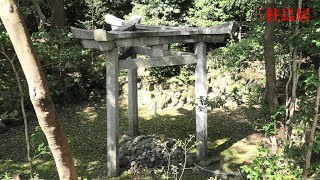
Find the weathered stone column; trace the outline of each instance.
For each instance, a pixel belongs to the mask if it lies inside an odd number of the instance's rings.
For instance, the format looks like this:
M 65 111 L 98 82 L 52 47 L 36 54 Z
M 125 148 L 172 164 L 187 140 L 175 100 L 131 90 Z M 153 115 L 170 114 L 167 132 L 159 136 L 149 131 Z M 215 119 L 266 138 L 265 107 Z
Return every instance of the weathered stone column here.
M 137 89 L 137 69 L 128 69 L 128 107 L 129 127 L 129 136 L 136 136 L 139 134 L 138 117 L 138 108 Z M 131 55 L 132 60 L 133 59 L 136 59 L 136 54 Z
M 119 175 L 119 145 L 118 141 L 119 131 L 118 132 L 119 126 L 119 104 L 118 100 L 119 92 L 119 85 L 118 81 L 119 71 L 118 48 L 114 48 L 106 52 L 106 72 L 107 76 L 106 79 L 107 101 L 107 171 L 109 177 L 114 177 Z
M 207 68 L 206 49 L 206 45 L 204 42 L 200 42 L 195 44 L 195 53 L 197 57 L 197 63 L 195 71 L 195 80 L 196 108 L 196 136 L 197 142 L 198 142 L 202 143 L 197 146 L 197 155 L 201 158 L 203 159 L 207 157 L 207 110 L 206 106 L 201 103 L 200 99 L 206 99 L 207 95 Z

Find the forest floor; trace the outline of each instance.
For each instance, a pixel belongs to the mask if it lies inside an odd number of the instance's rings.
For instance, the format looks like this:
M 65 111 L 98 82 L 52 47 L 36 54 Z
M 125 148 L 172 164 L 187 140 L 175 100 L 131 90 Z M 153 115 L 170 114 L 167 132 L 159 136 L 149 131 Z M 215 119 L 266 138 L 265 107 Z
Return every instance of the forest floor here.
M 215 163 L 205 168 L 212 171 L 219 170 L 222 172 L 239 172 L 241 165 L 251 162 L 257 153 L 257 144 L 268 144 L 268 139 L 262 134 L 254 130 L 255 122 L 264 118 L 263 114 L 259 108 L 251 108 L 243 106 L 233 109 L 215 109 L 208 112 L 208 123 L 209 159 L 216 159 Z M 59 117 L 65 128 L 71 145 L 77 170 L 79 176 L 89 179 L 104 179 L 106 172 L 106 116 L 105 107 L 100 104 L 84 104 L 57 108 Z M 195 113 L 193 108 L 165 109 L 159 111 L 155 116 L 152 111 L 142 107 L 139 111 L 139 126 L 141 134 L 162 134 L 168 137 L 179 139 L 184 139 L 189 137 L 189 135 L 195 135 Z M 13 175 L 19 173 L 24 175 L 25 179 L 27 178 L 28 166 L 26 155 L 24 132 L 24 126 L 12 128 L 0 135 L 0 177 L 2 177 L 7 173 Z M 40 155 L 34 159 L 35 172 L 43 179 L 58 179 L 58 177 L 52 156 L 48 155 Z M 36 144 L 45 143 L 45 139 L 39 131 L 38 124 L 35 117 L 29 117 L 30 122 L 29 129 L 35 140 Z M 210 173 L 202 170 L 186 170 L 185 179 L 207 179 L 214 175 Z M 127 113 L 126 107 L 122 106 L 120 113 L 120 135 L 126 133 L 128 128 Z

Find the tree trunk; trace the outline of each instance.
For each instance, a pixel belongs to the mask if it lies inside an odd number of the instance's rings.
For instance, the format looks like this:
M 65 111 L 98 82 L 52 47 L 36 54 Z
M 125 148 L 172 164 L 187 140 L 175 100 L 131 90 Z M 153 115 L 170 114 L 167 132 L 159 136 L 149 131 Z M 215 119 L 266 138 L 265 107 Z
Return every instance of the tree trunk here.
M 316 136 L 315 138 L 316 128 L 318 123 L 319 115 L 320 97 L 320 85 L 318 85 L 317 90 L 316 103 L 315 101 L 314 115 L 312 124 L 309 139 L 306 140 L 307 148 L 306 147 L 307 151 L 305 161 L 306 165 L 305 163 L 304 175 L 304 179 L 307 179 L 307 177 L 310 171 L 311 162 L 311 157 L 315 140 Z M 318 80 L 320 80 L 320 66 L 318 69 Z
M 61 29 L 65 28 L 65 15 L 64 4 L 64 0 L 49 0 L 49 3 L 51 15 L 51 29 L 54 30 Z
M 272 15 L 270 22 L 268 22 L 268 18 L 266 18 L 266 24 L 264 34 L 264 55 L 265 59 L 266 79 L 266 93 L 267 101 L 270 113 L 273 113 L 276 109 L 278 105 L 277 93 L 276 86 L 276 76 L 275 63 L 274 42 L 274 34 L 275 23 Z M 267 7 L 266 9 L 270 8 L 273 12 L 273 10 L 275 6 L 275 0 L 267 0 Z
M 37 0 L 30 0 L 34 6 L 37 14 L 38 14 L 39 18 L 39 23 L 38 27 L 39 29 L 43 29 L 44 27 L 45 21 L 46 23 L 46 18 L 41 9 L 39 5 L 36 1 Z
M 266 16 L 264 36 L 264 55 L 265 59 L 266 81 L 266 97 L 270 115 L 272 115 L 277 108 L 278 106 L 278 102 L 276 84 L 276 73 L 275 62 L 276 60 L 274 50 L 274 44 L 275 26 L 275 22 L 273 17 L 272 15 L 270 19 Z M 279 145 L 283 143 L 285 139 L 285 127 L 282 123 L 278 124 L 278 121 L 279 117 L 276 117 L 276 119 L 273 119 L 275 126 L 275 131 L 277 131 L 277 135 L 269 138 L 273 140 L 272 142 L 273 146 L 274 147 L 275 147 L 277 152 L 279 149 Z M 275 0 L 267 0 L 266 3 L 266 13 L 267 15 L 269 10 L 273 11 L 275 7 Z
M 8 33 L 15 50 L 20 63 L 27 80 L 29 89 L 30 98 L 36 113 L 40 125 L 46 137 L 54 158 L 56 164 L 60 179 L 67 179 L 76 180 L 77 176 L 72 159 L 71 148 L 69 144 L 64 130 L 61 124 L 59 123 L 56 111 L 48 88 L 47 81 L 42 69 L 37 55 L 34 49 L 28 32 L 26 28 L 20 12 L 18 10 L 16 0 L 0 0 L 0 17 Z

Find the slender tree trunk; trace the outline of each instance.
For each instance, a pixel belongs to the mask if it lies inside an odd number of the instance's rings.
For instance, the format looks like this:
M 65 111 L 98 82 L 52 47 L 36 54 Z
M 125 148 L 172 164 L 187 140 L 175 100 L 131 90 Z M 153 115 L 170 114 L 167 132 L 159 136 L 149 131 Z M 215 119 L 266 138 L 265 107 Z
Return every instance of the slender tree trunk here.
M 64 0 L 49 0 L 49 4 L 51 13 L 51 29 L 54 30 L 61 29 L 65 28 L 65 15 L 64 4 Z
M 39 17 L 39 27 L 37 28 L 42 29 L 44 28 L 44 25 L 46 21 L 46 18 L 44 14 L 43 14 L 41 9 L 39 5 L 36 1 L 37 0 L 30 0 L 34 6 L 37 13 Z
M 60 179 L 67 179 L 76 180 L 77 176 L 72 158 L 71 148 L 69 144 L 64 130 L 58 119 L 57 115 L 48 87 L 47 81 L 42 69 L 37 55 L 34 49 L 28 32 L 26 28 L 20 12 L 17 7 L 17 2 L 14 0 L 0 0 L 0 17 L 8 33 L 28 83 L 30 98 L 36 113 L 40 125 L 46 137 L 54 158 Z
M 20 99 L 20 103 L 22 114 L 23 114 L 24 124 L 25 137 L 27 154 L 27 158 L 29 162 L 30 178 L 32 178 L 33 174 L 33 162 L 31 158 L 30 151 L 30 142 L 28 130 L 28 123 L 25 109 L 24 98 L 24 94 L 20 78 L 19 74 L 16 68 L 14 63 L 14 59 L 10 60 L 9 60 L 13 69 L 16 79 L 19 89 Z
M 278 105 L 277 93 L 276 86 L 276 72 L 275 63 L 274 42 L 274 35 L 275 23 L 272 15 L 270 22 L 268 22 L 268 18 L 266 18 L 266 24 L 264 34 L 264 54 L 265 60 L 266 80 L 266 95 L 270 113 L 273 113 L 276 109 Z M 273 10 L 275 6 L 275 0 L 267 0 L 267 7 L 266 9 L 270 8 L 273 12 Z
M 286 138 L 289 143 L 289 147 L 291 147 L 292 143 L 291 139 L 292 129 L 290 120 L 288 123 L 288 121 L 290 116 L 290 112 L 291 98 L 289 98 L 289 87 L 291 83 L 293 74 L 292 70 L 292 66 L 291 62 L 293 58 L 292 56 L 292 52 L 293 50 L 292 45 L 290 45 L 289 49 L 289 58 L 288 62 L 289 70 L 289 76 L 288 80 L 286 84 L 285 92 L 286 96 L 286 126 L 287 126 L 286 130 L 287 130 L 286 134 Z
M 296 95 L 298 84 L 298 76 L 299 78 L 298 71 L 298 62 L 297 64 L 298 59 L 298 55 L 297 48 L 295 47 L 293 48 L 292 63 L 292 83 L 291 96 L 291 100 L 289 108 L 289 119 L 290 123 L 293 123 L 295 121 L 295 117 L 296 103 L 297 99 Z
M 301 59 L 302 58 L 302 54 L 300 52 L 300 56 L 298 57 L 298 51 L 297 47 L 292 44 L 291 44 L 289 48 L 290 49 L 289 56 L 289 62 L 288 60 L 289 68 L 289 72 L 290 72 L 288 81 L 286 85 L 286 118 L 288 121 L 286 130 L 287 130 L 286 134 L 287 136 L 286 137 L 289 142 L 289 147 L 293 146 L 292 145 L 291 137 L 292 133 L 292 129 L 291 124 L 295 124 L 295 112 L 296 108 L 297 96 L 296 98 L 298 84 L 299 76 L 299 70 L 301 65 L 301 61 L 299 62 L 298 62 L 299 57 Z M 299 29 L 299 19 L 296 19 L 295 25 L 294 35 L 298 35 Z M 297 9 L 302 9 L 302 0 L 298 0 L 298 5 Z M 289 84 L 292 83 L 291 88 L 291 95 L 289 99 Z M 288 14 L 289 19 L 291 19 L 291 14 L 289 11 Z M 291 23 L 290 22 L 289 27 L 291 27 Z M 295 16 L 298 17 L 298 14 Z
M 30 153 L 30 142 L 28 130 L 28 123 L 25 109 L 24 98 L 24 91 L 23 91 L 21 79 L 18 71 L 15 65 L 14 61 L 16 57 L 16 55 L 15 55 L 11 58 L 6 52 L 1 42 L 0 44 L 1 48 L 1 52 L 6 58 L 10 63 L 14 73 L 16 81 L 17 81 L 20 97 L 20 103 L 21 109 L 23 116 L 24 122 L 25 140 L 26 143 L 27 157 L 29 163 L 30 177 L 31 178 L 32 178 L 33 172 L 33 162 Z
M 292 46 L 292 50 L 290 49 L 292 52 L 293 53 L 292 58 L 292 85 L 291 100 L 289 108 L 289 119 L 292 124 L 295 120 L 295 112 L 296 108 L 297 96 L 296 98 L 299 76 L 299 72 L 298 72 L 300 65 L 300 63 L 298 63 L 298 59 L 300 59 L 303 57 L 298 57 L 298 50 L 296 46 Z M 299 29 L 299 21 L 300 20 L 296 19 L 296 25 L 294 34 L 297 35 L 298 35 Z M 298 8 L 296 9 L 302 9 L 302 0 L 299 0 L 298 3 Z M 298 14 L 295 16 L 298 17 Z
M 239 28 L 238 37 L 238 41 L 241 42 L 242 37 L 241 33 L 242 35 L 242 23 L 240 20 Z
M 308 175 L 310 170 L 311 162 L 310 162 L 313 149 L 313 147 L 315 140 L 315 133 L 318 122 L 319 116 L 320 97 L 320 85 L 318 85 L 317 92 L 316 100 L 315 104 L 313 122 L 311 128 L 311 130 L 309 138 L 306 142 L 307 146 L 307 151 L 306 155 L 305 162 L 304 179 L 306 179 Z M 318 78 L 320 81 L 320 66 L 318 69 Z

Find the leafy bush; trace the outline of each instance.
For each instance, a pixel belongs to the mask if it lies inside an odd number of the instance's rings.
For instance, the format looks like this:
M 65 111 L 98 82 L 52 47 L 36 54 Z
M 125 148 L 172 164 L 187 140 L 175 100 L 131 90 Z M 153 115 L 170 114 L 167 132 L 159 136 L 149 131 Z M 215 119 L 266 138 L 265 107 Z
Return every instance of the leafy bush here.
M 45 136 L 40 127 L 41 126 L 36 126 L 30 137 L 32 150 L 33 154 L 32 160 L 40 156 L 47 155 L 51 155 L 51 151 L 50 150 Z
M 180 67 L 178 66 L 170 66 L 166 67 L 160 67 L 150 68 L 150 75 L 156 79 L 156 81 L 161 82 L 163 82 L 170 78 L 180 74 Z
M 219 64 L 219 65 L 215 64 L 215 66 L 224 67 L 228 70 L 232 71 L 237 70 L 242 70 L 246 68 L 245 64 L 247 64 L 243 62 L 248 62 L 258 60 L 262 60 L 263 58 L 263 49 L 262 42 L 255 38 L 247 38 L 239 42 L 231 41 L 227 46 L 217 49 L 212 52 L 208 52 L 213 54 L 213 56 L 216 60 L 215 62 Z
M 199 0 L 193 2 L 193 6 L 189 8 L 187 18 L 187 22 L 193 26 L 211 26 L 221 22 L 232 21 L 241 21 L 245 22 L 247 21 L 251 21 L 255 19 L 256 12 L 256 8 L 259 1 L 255 0 L 251 1 L 252 0 L 245 0 L 241 1 L 235 0 L 222 0 L 218 1 L 214 0 Z
M 300 164 L 298 163 L 282 154 L 274 155 L 270 154 L 270 153 L 269 149 L 265 148 L 266 147 L 259 146 L 258 151 L 258 156 L 254 159 L 252 164 L 248 165 L 244 165 L 241 167 L 243 172 L 247 173 L 247 178 L 255 180 L 266 179 L 270 180 L 285 179 L 301 179 L 303 171 L 301 167 L 297 164 Z
M 12 67 L 8 59 L 8 58 L 13 59 L 14 57 L 16 62 L 17 61 L 14 50 L 9 38 L 8 34 L 5 29 L 1 21 L 0 22 L 0 76 L 0 114 L 5 112 L 10 114 L 20 107 L 19 99 L 18 87 Z M 22 84 L 25 88 L 26 86 L 24 82 L 23 81 Z M 28 93 L 25 93 L 25 96 L 28 97 Z M 20 69 L 18 65 L 16 67 Z M 22 76 L 22 72 L 20 71 L 20 72 Z
M 86 7 L 86 13 L 84 13 L 85 20 L 81 21 L 82 20 L 78 21 L 87 29 L 97 29 L 98 26 L 99 28 L 103 27 L 104 21 L 104 16 L 107 12 L 107 5 L 105 1 L 99 0 L 84 0 L 84 3 Z
M 12 75 L 11 72 L 6 73 L 6 72 L 0 70 L 0 71 L 6 75 L 9 75 L 6 77 L 0 77 L 0 112 L 5 112 L 10 113 L 14 111 L 19 108 L 19 94 L 15 92 L 18 92 L 18 88 L 13 77 L 13 73 Z M 11 77 L 9 77 L 10 74 Z
M 56 32 L 54 37 L 49 32 L 41 31 L 33 34 L 34 44 L 39 53 L 39 57 L 46 72 L 51 92 L 55 101 L 59 100 L 61 102 L 75 102 L 87 98 L 89 93 L 95 90 L 105 90 L 105 66 L 104 59 L 87 50 L 84 50 L 73 37 L 69 32 L 62 30 L 58 36 Z
M 133 6 L 132 13 L 128 16 L 133 15 L 138 15 L 142 16 L 142 23 L 146 24 L 155 25 L 161 25 L 180 26 L 184 25 L 186 21 L 185 20 L 186 15 L 188 7 L 192 5 L 191 0 L 172 0 L 168 1 L 158 0 L 133 0 L 132 3 Z
M 4 175 L 0 175 L 0 179 L 5 180 L 11 180 L 12 178 L 9 172 L 8 174 L 7 171 Z

